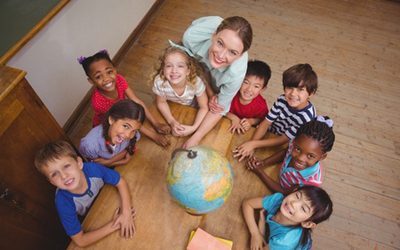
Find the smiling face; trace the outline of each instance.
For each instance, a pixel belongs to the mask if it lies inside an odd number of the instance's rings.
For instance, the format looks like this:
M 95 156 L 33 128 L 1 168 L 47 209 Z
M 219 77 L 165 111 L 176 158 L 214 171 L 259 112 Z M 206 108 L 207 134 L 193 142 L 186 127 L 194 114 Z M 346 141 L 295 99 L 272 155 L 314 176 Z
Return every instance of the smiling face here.
M 250 76 L 246 76 L 239 91 L 240 95 L 239 99 L 241 104 L 245 105 L 250 103 L 254 98 L 258 96 L 263 89 L 264 79 L 253 75 L 248 75 Z
M 301 136 L 296 137 L 293 143 L 292 158 L 289 164 L 291 166 L 298 170 L 302 170 L 314 165 L 319 161 L 324 159 L 327 155 L 321 149 L 320 143 L 316 140 L 308 136 L 304 135 L 299 135 Z
M 103 94 L 107 95 L 111 95 L 111 94 L 116 92 L 116 77 L 117 73 L 113 65 L 108 61 L 104 59 L 102 59 L 91 63 L 90 68 L 88 80 L 91 84 L 95 85 Z
M 300 110 L 304 108 L 308 105 L 308 102 L 309 98 L 314 94 L 309 94 L 305 86 L 301 84 L 300 83 L 298 87 L 285 87 L 284 89 L 284 93 L 287 103 L 288 101 L 289 106 L 295 109 Z
M 166 57 L 164 61 L 163 73 L 164 77 L 168 80 L 171 85 L 181 86 L 185 85 L 187 81 L 187 77 L 190 73 L 190 71 L 188 67 L 188 63 L 187 58 L 181 53 L 177 52 L 173 52 L 166 56 Z
M 244 47 L 242 41 L 236 32 L 228 29 L 225 29 L 215 34 L 215 32 L 212 37 L 212 43 L 209 49 L 208 53 L 210 65 L 214 68 L 222 68 L 230 65 L 231 64 L 242 55 Z
M 82 170 L 83 166 L 82 159 L 79 157 L 75 159 L 69 156 L 61 156 L 60 159 L 54 159 L 48 162 L 47 165 L 42 167 L 41 170 L 42 172 L 53 185 L 61 189 L 66 190 L 72 193 L 79 194 L 83 193 L 87 188 L 87 184 L 86 179 Z
M 110 126 L 108 131 L 108 135 L 113 145 L 120 144 L 125 140 L 129 140 L 133 138 L 134 137 L 137 130 L 141 128 L 141 123 L 138 121 L 131 119 L 126 119 L 128 118 L 114 120 L 112 117 L 109 117 L 109 122 Z
M 295 191 L 284 198 L 281 205 L 280 209 L 280 213 L 281 213 L 283 217 L 283 221 L 281 221 L 281 224 L 288 225 L 298 225 L 304 223 L 313 215 L 314 211 L 313 207 L 311 205 L 311 201 L 306 197 L 302 191 Z

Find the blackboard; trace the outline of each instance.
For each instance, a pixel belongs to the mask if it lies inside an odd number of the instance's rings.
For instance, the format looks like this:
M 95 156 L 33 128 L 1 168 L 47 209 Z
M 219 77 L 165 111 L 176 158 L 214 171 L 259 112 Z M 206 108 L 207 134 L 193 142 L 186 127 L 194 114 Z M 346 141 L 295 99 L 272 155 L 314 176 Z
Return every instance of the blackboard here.
M 0 0 L 0 57 L 2 58 L 14 48 L 18 45 L 17 51 L 43 27 L 68 1 L 62 0 Z M 5 60 L 1 60 L 0 64 L 4 64 L 9 58 Z M 15 51 L 10 57 L 16 53 Z

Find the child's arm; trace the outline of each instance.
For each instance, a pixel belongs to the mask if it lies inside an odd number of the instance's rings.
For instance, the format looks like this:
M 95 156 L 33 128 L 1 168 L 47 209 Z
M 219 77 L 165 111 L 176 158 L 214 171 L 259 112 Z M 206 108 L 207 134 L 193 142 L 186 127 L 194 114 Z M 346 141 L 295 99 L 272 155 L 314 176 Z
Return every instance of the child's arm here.
M 265 173 L 262 168 L 256 168 L 258 167 L 251 169 L 271 191 L 276 192 L 285 193 L 288 191 L 284 191 L 281 187 L 280 184 L 276 182 Z
M 208 111 L 208 100 L 207 95 L 204 90 L 204 92 L 201 95 L 196 97 L 197 98 L 197 102 L 199 106 L 193 125 L 189 126 L 183 125 L 184 129 L 184 131 L 182 131 L 182 135 L 185 136 L 190 134 L 194 132 L 199 127 L 202 122 Z
M 157 131 L 159 133 L 166 134 L 170 133 L 170 128 L 168 125 L 161 123 L 157 122 L 143 101 L 137 97 L 133 91 L 130 87 L 128 87 L 125 92 L 126 96 L 130 99 L 139 104 L 144 108 L 146 117 L 152 125 Z
M 263 169 L 268 166 L 270 166 L 274 164 L 282 162 L 284 160 L 287 150 L 288 149 L 283 149 L 262 160 L 260 160 L 253 156 L 254 157 L 249 158 L 246 165 L 248 169 L 253 171 L 254 169 L 258 168 Z
M 254 210 L 262 208 L 262 202 L 263 198 L 259 197 L 261 198 L 257 198 L 247 199 L 242 203 L 242 209 L 245 221 L 251 235 L 251 242 L 250 249 L 263 249 L 263 245 L 266 245 L 266 243 L 263 236 L 259 230 L 258 226 L 255 219 Z
M 216 113 L 212 113 L 211 111 L 208 111 L 196 132 L 184 143 L 182 147 L 186 149 L 191 147 L 194 146 L 198 145 L 201 140 L 218 122 L 222 117 L 221 115 Z
M 170 145 L 170 142 L 168 138 L 164 135 L 159 134 L 154 131 L 153 129 L 143 126 L 140 128 L 140 132 L 141 132 L 145 135 L 151 139 L 159 145 L 163 147 L 166 147 Z
M 271 124 L 268 120 L 264 119 L 256 130 L 253 136 L 252 140 L 246 142 L 235 148 L 234 152 L 233 150 L 234 155 L 233 155 L 235 158 L 239 158 L 239 162 L 241 161 L 245 158 L 249 156 L 253 155 L 255 149 L 259 147 L 259 141 L 265 134 Z
M 117 219 L 120 223 L 121 232 L 121 236 L 125 237 L 126 238 L 131 238 L 135 232 L 135 227 L 134 223 L 133 218 L 135 214 L 132 214 L 132 206 L 129 188 L 127 182 L 123 179 L 125 178 L 121 177 L 120 180 L 116 186 L 119 192 L 120 197 L 121 201 L 121 216 Z
M 156 95 L 156 103 L 157 107 L 167 122 L 171 127 L 173 135 L 177 135 L 180 136 L 183 134 L 181 133 L 184 129 L 184 128 L 173 116 L 170 109 L 166 98 L 158 95 Z
M 113 166 L 124 165 L 129 162 L 130 158 L 130 157 L 129 153 L 125 150 L 121 151 L 121 152 L 109 159 L 99 158 L 92 160 L 95 162 L 101 164 L 105 166 L 111 167 Z
M 117 221 L 119 217 L 119 209 L 117 209 L 111 221 L 99 228 L 92 231 L 86 232 L 81 231 L 75 235 L 71 236 L 72 241 L 78 246 L 81 247 L 85 247 L 101 239 L 115 231 L 119 229 L 120 225 Z

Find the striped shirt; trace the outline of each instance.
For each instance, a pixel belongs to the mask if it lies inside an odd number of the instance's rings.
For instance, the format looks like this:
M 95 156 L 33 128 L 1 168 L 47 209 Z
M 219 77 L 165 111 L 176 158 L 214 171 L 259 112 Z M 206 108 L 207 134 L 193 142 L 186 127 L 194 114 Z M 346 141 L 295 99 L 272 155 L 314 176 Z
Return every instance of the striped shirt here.
M 310 101 L 307 106 L 301 110 L 297 110 L 289 106 L 286 100 L 284 95 L 281 95 L 273 105 L 273 106 L 268 113 L 266 118 L 271 124 L 269 131 L 275 134 L 279 135 L 284 134 L 290 139 L 294 139 L 296 135 L 298 129 L 301 125 L 306 123 L 312 120 L 316 117 L 316 112 L 315 108 Z
M 155 76 L 154 84 L 152 90 L 157 95 L 165 98 L 170 101 L 184 105 L 188 105 L 193 106 L 195 97 L 197 97 L 203 94 L 205 90 L 205 86 L 202 80 L 198 77 L 196 77 L 196 82 L 194 86 L 191 84 L 186 84 L 185 90 L 182 95 L 178 95 L 167 80 L 165 81 L 161 79 L 159 75 Z
M 289 164 L 292 158 L 293 140 L 289 143 L 289 147 L 284 160 L 281 167 L 280 174 L 280 186 L 285 190 L 286 190 L 296 185 L 302 186 L 307 185 L 320 186 L 323 180 L 322 173 L 322 167 L 319 161 L 314 165 L 302 170 L 298 170 L 291 166 Z

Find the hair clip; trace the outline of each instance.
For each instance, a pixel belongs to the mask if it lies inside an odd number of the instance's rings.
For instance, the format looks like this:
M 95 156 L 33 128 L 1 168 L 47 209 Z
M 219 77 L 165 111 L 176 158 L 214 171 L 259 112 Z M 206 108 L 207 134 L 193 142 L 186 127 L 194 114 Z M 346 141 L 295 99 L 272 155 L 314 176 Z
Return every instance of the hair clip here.
M 316 120 L 320 122 L 325 123 L 328 127 L 332 128 L 334 123 L 332 119 L 330 119 L 327 117 L 325 117 L 320 115 L 318 116 L 317 116 Z
M 107 54 L 108 56 L 108 53 L 107 49 L 103 49 L 97 52 L 100 53 Z
M 87 58 L 88 57 L 81 56 L 77 58 L 77 61 L 80 62 L 78 63 L 82 65 L 83 63 Z
M 170 46 L 181 49 L 182 50 L 192 57 L 194 57 L 194 55 L 190 50 L 183 46 L 179 45 L 175 43 L 170 40 L 168 40 L 168 41 L 170 45 Z

